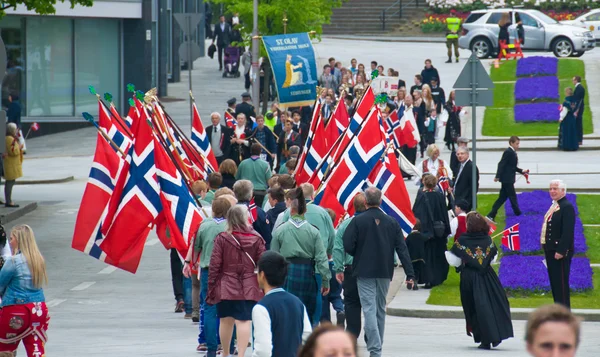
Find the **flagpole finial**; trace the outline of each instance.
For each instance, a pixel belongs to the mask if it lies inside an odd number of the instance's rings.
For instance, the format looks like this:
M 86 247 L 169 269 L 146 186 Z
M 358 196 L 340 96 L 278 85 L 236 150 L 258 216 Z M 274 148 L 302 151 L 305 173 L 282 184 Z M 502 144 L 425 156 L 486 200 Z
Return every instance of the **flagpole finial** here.
M 128 83 L 126 87 L 128 92 L 135 93 L 136 89 L 135 91 L 135 85 L 131 84 L 133 83 Z
M 104 95 L 104 99 L 108 102 L 112 104 L 113 100 L 113 97 L 111 93 L 107 92 L 105 92 Z
M 191 90 L 190 89 L 189 93 L 191 100 L 195 102 L 195 99 L 193 94 Z

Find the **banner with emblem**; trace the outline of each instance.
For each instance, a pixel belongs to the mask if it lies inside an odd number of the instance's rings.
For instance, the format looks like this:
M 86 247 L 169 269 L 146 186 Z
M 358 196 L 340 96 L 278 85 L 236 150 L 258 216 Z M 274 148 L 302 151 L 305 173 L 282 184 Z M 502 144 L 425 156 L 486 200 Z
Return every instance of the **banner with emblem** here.
M 308 33 L 291 34 L 262 37 L 268 55 L 275 81 L 280 105 L 286 107 L 308 105 L 312 105 L 317 97 L 316 88 L 318 81 L 318 76 L 315 53 Z

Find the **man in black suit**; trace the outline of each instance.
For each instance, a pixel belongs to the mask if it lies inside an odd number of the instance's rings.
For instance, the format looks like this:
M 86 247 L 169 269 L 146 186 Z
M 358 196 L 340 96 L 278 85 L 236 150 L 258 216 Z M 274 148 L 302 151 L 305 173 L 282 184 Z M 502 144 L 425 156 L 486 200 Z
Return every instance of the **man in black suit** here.
M 256 115 L 254 107 L 251 103 L 251 96 L 248 92 L 242 93 L 242 102 L 236 106 L 235 111 L 236 117 L 241 113 L 245 114 L 248 124 L 252 128 Z
M 449 189 L 454 193 L 454 198 L 455 202 L 461 199 L 466 201 L 468 204 L 468 211 L 472 210 L 472 205 L 473 197 L 472 193 L 473 185 L 472 175 L 474 166 L 469 157 L 469 150 L 465 147 L 459 147 L 456 152 L 459 163 L 458 173 L 453 178 L 454 183 L 453 188 Z M 479 184 L 479 170 L 475 166 L 476 170 L 477 181 L 475 184 L 478 192 Z
M 577 133 L 578 137 L 579 145 L 582 145 L 583 135 L 583 116 L 585 104 L 585 97 L 586 93 L 585 88 L 581 85 L 581 76 L 574 76 L 573 79 L 573 83 L 575 87 L 573 96 L 575 97 L 576 101 L 576 108 L 575 113 L 577 128 Z
M 221 21 L 217 24 L 215 26 L 212 43 L 217 45 L 218 51 L 219 70 L 221 71 L 223 68 L 223 54 L 224 50 L 231 42 L 231 28 L 230 24 L 225 22 L 225 16 L 221 15 L 219 19 Z
M 456 155 L 456 151 L 454 149 L 451 153 L 450 166 L 453 176 L 454 179 L 456 179 L 458 172 L 460 168 L 460 163 Z M 466 148 L 468 147 L 469 139 L 465 137 L 459 137 L 457 140 L 457 144 L 459 148 L 462 147 Z
M 372 355 L 381 354 L 385 317 L 386 296 L 394 273 L 394 251 L 398 254 L 406 275 L 407 287 L 412 288 L 414 281 L 414 273 L 411 260 L 401 227 L 397 221 L 383 212 L 380 208 L 383 193 L 375 187 L 370 187 L 365 190 L 367 210 L 359 215 L 355 216 L 347 227 L 342 238 L 345 252 L 354 257 L 352 265 L 353 276 L 357 278 L 358 291 L 364 315 L 364 329 L 367 342 L 367 348 Z
M 573 206 L 566 198 L 566 186 L 562 180 L 554 180 L 550 183 L 549 192 L 553 203 L 545 216 L 542 231 L 541 244 L 545 254 L 546 263 L 552 292 L 555 303 L 558 303 L 570 308 L 570 289 L 569 282 L 570 266 L 574 251 L 574 231 L 576 214 Z
M 487 216 L 492 222 L 495 218 L 498 210 L 505 202 L 507 198 L 510 200 L 514 213 L 518 216 L 522 214 L 519 208 L 516 193 L 514 187 L 516 172 L 523 174 L 528 174 L 530 170 L 524 170 L 518 167 L 518 160 L 517 151 L 520 145 L 520 139 L 516 136 L 511 136 L 509 140 L 509 148 L 506 149 L 498 165 L 497 172 L 494 181 L 502 183 L 499 195 L 490 212 Z
M 214 154 L 218 164 L 220 165 L 223 160 L 229 158 L 231 146 L 230 142 L 232 134 L 230 129 L 226 126 L 221 124 L 221 115 L 217 112 L 213 112 L 211 115 L 211 119 L 212 125 L 206 128 L 207 136 L 211 145 L 212 150 Z
M 413 96 L 415 91 L 421 91 L 423 83 L 422 82 L 422 77 L 420 74 L 416 74 L 414 78 L 414 83 L 415 83 L 410 89 L 410 95 Z

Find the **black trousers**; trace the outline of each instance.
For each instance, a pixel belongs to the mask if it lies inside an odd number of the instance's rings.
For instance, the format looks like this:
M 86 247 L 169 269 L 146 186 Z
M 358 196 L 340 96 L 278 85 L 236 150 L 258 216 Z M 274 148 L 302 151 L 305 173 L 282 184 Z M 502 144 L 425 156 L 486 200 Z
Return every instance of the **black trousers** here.
M 15 184 L 16 180 L 6 180 L 5 183 L 5 203 L 7 204 L 11 204 L 12 202 L 12 191 Z
M 498 210 L 505 202 L 507 198 L 510 200 L 513 210 L 516 215 L 520 215 L 521 213 L 518 204 L 516 193 L 514 186 L 514 183 L 502 183 L 498 199 L 494 202 L 492 209 L 488 215 L 491 219 L 495 219 Z
M 246 91 L 249 91 L 250 88 L 252 83 L 251 81 L 249 72 L 244 74 L 245 82 L 245 87 Z
M 174 296 L 176 301 L 184 301 L 184 292 L 183 281 L 182 264 L 176 249 L 172 248 L 170 254 L 171 271 L 172 277 L 172 281 Z
M 217 45 L 218 51 L 218 56 L 219 68 L 222 69 L 223 67 L 223 56 L 224 50 L 226 46 Z
M 347 332 L 352 333 L 355 337 L 359 337 L 362 328 L 361 315 L 361 304 L 358 291 L 357 282 L 357 278 L 352 275 L 352 266 L 346 266 L 344 273 L 344 280 L 342 284 L 344 301 L 344 308 L 346 316 L 346 328 Z
M 570 287 L 569 283 L 570 267 L 572 258 L 572 254 L 568 254 L 559 260 L 554 259 L 556 251 L 544 249 L 548 273 L 553 297 L 555 303 L 561 304 L 569 308 L 570 308 Z

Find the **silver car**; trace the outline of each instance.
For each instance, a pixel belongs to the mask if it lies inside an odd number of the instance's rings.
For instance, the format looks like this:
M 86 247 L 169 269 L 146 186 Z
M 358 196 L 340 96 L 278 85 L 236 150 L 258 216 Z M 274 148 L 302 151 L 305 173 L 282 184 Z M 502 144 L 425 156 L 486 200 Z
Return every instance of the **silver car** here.
M 525 50 L 552 51 L 558 57 L 580 57 L 584 52 L 595 48 L 595 39 L 591 32 L 579 27 L 560 23 L 538 10 L 520 9 L 494 9 L 490 10 L 476 10 L 470 13 L 462 26 L 462 33 L 459 39 L 459 48 L 470 49 L 480 58 L 485 58 L 496 55 L 499 49 L 498 42 L 499 28 L 498 23 L 503 13 L 509 13 L 513 24 L 509 28 L 509 35 L 512 44 L 517 36 L 515 16 L 522 20 L 525 36 L 525 44 L 521 47 Z

